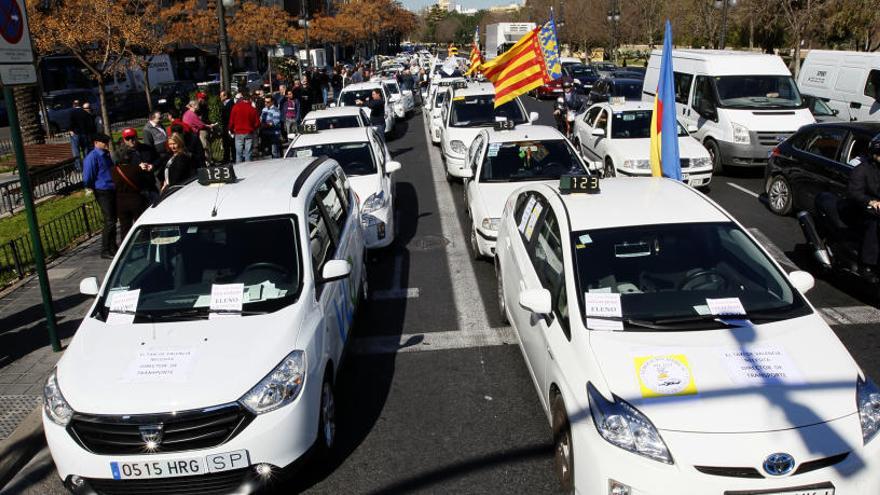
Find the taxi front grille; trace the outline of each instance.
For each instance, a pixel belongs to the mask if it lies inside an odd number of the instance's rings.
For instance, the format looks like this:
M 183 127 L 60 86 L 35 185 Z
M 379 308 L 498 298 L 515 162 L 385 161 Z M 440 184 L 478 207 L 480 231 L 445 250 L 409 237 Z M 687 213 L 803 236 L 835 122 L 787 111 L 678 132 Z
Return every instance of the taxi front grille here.
M 758 143 L 763 146 L 769 146 L 773 147 L 779 145 L 780 143 L 794 134 L 793 132 L 763 132 L 759 131 L 754 134 Z
M 243 485 L 247 484 L 251 477 L 248 468 L 204 475 L 153 479 L 135 480 L 87 479 L 86 481 L 95 492 L 102 495 L 223 495 L 242 492 Z
M 753 467 L 727 467 L 705 466 L 693 466 L 699 471 L 705 474 L 717 476 L 743 478 L 766 478 L 763 474 Z M 801 463 L 798 467 L 792 474 L 792 476 L 806 473 L 835 465 L 848 458 L 849 452 L 845 452 L 840 454 Z
M 224 443 L 236 435 L 250 423 L 255 416 L 236 403 L 204 409 L 172 413 L 140 415 L 115 416 L 75 414 L 68 428 L 69 433 L 82 447 L 96 454 L 109 455 L 146 454 L 175 452 L 213 447 Z

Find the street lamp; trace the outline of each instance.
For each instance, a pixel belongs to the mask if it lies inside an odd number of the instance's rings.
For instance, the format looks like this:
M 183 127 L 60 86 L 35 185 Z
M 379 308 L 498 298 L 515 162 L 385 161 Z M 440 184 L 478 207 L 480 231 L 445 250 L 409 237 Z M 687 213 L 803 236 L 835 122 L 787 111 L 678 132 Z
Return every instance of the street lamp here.
M 222 90 L 228 94 L 230 90 L 229 55 L 225 17 L 225 8 L 232 8 L 235 4 L 235 0 L 217 0 L 217 11 L 219 27 L 219 50 L 221 69 L 221 84 Z
M 716 9 L 721 9 L 722 23 L 719 44 L 719 49 L 725 49 L 726 45 L 727 23 L 728 14 L 729 8 L 736 6 L 736 0 L 714 0 L 714 5 Z
M 310 60 L 309 37 L 308 32 L 309 20 L 308 22 L 309 15 L 308 0 L 302 0 L 301 5 L 301 17 L 298 22 L 298 25 L 304 29 L 305 60 L 307 68 L 310 64 Z M 300 58 L 298 65 L 299 78 L 302 79 L 302 61 Z
M 607 21 L 611 24 L 611 56 L 612 62 L 616 64 L 616 37 L 617 27 L 620 20 L 620 13 L 619 6 L 615 5 L 615 0 L 611 0 L 611 10 L 608 11 L 606 17 Z

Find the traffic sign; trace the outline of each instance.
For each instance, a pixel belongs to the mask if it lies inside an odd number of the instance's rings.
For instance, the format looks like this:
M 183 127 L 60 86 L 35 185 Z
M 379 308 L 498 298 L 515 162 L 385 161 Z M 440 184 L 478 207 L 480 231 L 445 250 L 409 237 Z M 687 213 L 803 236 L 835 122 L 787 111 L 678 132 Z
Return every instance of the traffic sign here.
M 33 48 L 27 20 L 25 0 L 0 0 L 0 84 L 7 86 L 29 84 L 36 84 Z

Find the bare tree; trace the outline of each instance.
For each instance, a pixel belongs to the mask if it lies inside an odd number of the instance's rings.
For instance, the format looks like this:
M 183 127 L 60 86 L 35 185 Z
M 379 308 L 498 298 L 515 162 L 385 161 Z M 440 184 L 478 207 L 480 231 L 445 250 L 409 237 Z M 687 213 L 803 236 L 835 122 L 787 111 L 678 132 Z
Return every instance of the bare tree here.
M 801 45 L 805 36 L 813 26 L 820 10 L 822 6 L 822 0 L 776 0 L 783 13 L 789 29 L 789 33 L 794 44 L 794 49 L 793 72 L 796 79 L 800 71 L 801 50 Z

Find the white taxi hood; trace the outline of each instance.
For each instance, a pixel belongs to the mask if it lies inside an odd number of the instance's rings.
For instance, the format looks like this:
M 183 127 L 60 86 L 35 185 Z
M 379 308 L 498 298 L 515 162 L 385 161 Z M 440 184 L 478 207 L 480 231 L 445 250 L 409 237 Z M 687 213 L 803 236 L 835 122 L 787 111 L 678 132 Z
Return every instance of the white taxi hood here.
M 349 176 L 349 182 L 360 200 L 361 206 L 369 196 L 381 190 L 380 175 L 378 172 L 374 174 L 358 176 Z
M 295 348 L 301 320 L 298 304 L 271 314 L 155 324 L 109 325 L 93 318 L 86 318 L 58 365 L 57 376 L 62 394 L 76 412 L 95 414 L 139 414 L 189 410 L 233 402 L 239 399 L 263 378 Z M 161 352 L 177 351 L 191 356 L 171 358 L 182 368 L 178 375 L 164 379 L 138 379 L 133 372 L 140 361 L 138 357 L 145 349 Z
M 641 160 L 650 160 L 650 138 L 638 138 L 636 139 L 618 139 L 612 140 L 610 144 L 624 159 Z M 679 144 L 679 154 L 680 158 L 695 159 L 693 158 L 709 157 L 708 152 L 699 141 L 692 137 L 688 136 L 684 136 L 678 138 Z
M 805 317 L 746 328 L 677 332 L 618 332 L 590 331 L 590 340 L 596 361 L 611 392 L 630 403 L 648 417 L 659 430 L 710 433 L 739 433 L 783 430 L 825 422 L 856 413 L 856 384 L 858 367 L 838 339 L 819 316 L 812 314 Z M 782 377 L 774 380 L 754 372 L 755 363 L 761 363 Z
M 752 109 L 733 109 L 727 108 L 723 110 L 729 122 L 743 125 L 751 131 L 785 133 L 797 131 L 801 126 L 815 123 L 815 119 L 808 109 L 768 109 L 764 110 Z
M 463 127 L 445 126 L 445 132 L 447 136 L 447 143 L 456 140 L 462 141 L 466 149 L 469 149 L 472 142 L 480 132 L 487 127 Z
M 557 186 L 560 181 L 557 180 L 553 181 L 543 181 L 527 182 L 523 181 L 507 182 L 482 182 L 478 184 L 479 192 L 479 201 L 481 202 L 482 210 L 489 218 L 500 218 L 502 214 L 506 202 L 511 193 L 520 188 L 527 185 L 546 184 L 552 187 Z

